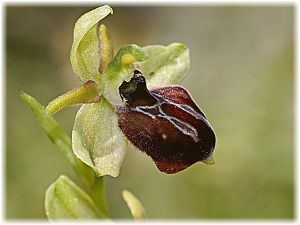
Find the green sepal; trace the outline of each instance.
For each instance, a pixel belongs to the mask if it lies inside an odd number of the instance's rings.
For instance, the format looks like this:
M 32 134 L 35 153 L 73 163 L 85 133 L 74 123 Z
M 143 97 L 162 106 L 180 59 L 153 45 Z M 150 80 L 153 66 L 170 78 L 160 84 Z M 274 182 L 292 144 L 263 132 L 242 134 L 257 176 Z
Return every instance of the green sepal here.
M 75 155 L 92 168 L 93 168 L 97 176 L 110 175 L 114 177 L 118 176 L 121 165 L 127 149 L 130 145 L 127 139 L 118 126 L 118 118 L 114 108 L 112 106 L 105 98 L 102 98 L 100 102 L 86 105 L 83 105 L 77 113 L 72 133 L 72 145 Z
M 106 17 L 108 15 L 113 13 L 112 7 L 105 5 L 88 12 L 80 17 L 75 24 L 73 35 L 73 42 L 71 50 L 70 58 L 73 70 L 79 77 L 83 82 L 90 80 L 99 81 L 99 75 L 100 77 L 99 68 L 100 59 L 99 50 L 99 41 L 97 33 L 97 28 L 99 21 Z

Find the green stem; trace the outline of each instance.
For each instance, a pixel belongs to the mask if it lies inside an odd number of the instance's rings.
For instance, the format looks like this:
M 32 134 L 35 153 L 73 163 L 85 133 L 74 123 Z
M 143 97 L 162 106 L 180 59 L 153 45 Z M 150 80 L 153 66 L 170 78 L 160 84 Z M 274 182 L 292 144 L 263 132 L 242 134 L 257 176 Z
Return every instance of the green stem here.
M 108 216 L 108 208 L 106 202 L 104 186 L 103 181 L 103 177 L 97 177 L 91 167 L 88 166 L 84 163 L 73 153 L 72 148 L 72 144 L 71 139 L 63 130 L 55 119 L 46 112 L 45 108 L 41 105 L 32 97 L 26 93 L 22 92 L 21 97 L 24 102 L 32 111 L 38 121 L 50 139 L 59 149 L 63 155 L 65 159 L 79 177 L 81 181 L 85 186 L 89 194 L 95 202 L 95 203 L 104 214 Z
M 93 185 L 89 188 L 88 192 L 91 197 L 94 201 L 97 206 L 105 215 L 109 216 L 109 212 L 106 199 L 105 192 L 104 177 L 95 177 L 95 179 Z

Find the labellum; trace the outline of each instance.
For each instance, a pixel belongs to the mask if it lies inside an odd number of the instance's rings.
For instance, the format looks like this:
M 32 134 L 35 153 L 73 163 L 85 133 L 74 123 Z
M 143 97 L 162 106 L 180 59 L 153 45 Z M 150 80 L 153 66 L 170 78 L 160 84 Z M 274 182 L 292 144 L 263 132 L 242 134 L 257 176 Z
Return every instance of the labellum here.
M 117 107 L 118 115 L 118 122 L 119 126 L 128 139 L 139 149 L 151 157 L 160 171 L 168 174 L 172 174 L 181 171 L 197 162 L 210 160 L 215 146 L 215 135 L 210 125 L 205 116 L 194 102 L 188 93 L 184 88 L 177 86 L 160 88 L 149 91 L 147 88 L 145 79 L 139 71 L 135 70 L 133 78 L 128 82 L 124 81 L 119 89 L 120 95 L 125 103 L 125 106 Z

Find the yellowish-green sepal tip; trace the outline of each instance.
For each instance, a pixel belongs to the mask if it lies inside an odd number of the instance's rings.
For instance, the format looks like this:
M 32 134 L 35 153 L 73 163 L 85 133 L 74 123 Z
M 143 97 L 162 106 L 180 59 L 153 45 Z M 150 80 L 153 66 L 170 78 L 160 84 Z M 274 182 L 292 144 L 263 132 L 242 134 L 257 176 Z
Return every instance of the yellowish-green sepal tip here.
M 214 165 L 215 163 L 215 161 L 213 157 L 212 156 L 207 159 L 202 161 L 204 163 L 208 165 Z

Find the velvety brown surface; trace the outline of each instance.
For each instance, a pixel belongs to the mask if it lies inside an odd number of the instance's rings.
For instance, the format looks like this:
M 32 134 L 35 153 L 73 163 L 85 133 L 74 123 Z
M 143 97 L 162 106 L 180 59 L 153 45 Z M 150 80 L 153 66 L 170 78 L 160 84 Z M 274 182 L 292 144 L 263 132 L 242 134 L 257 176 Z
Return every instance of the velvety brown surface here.
M 127 100 L 127 106 L 118 108 L 119 120 L 119 125 L 125 135 L 133 144 L 152 158 L 160 171 L 170 174 L 176 173 L 181 171 L 197 162 L 204 160 L 211 156 L 214 148 L 216 139 L 213 131 L 210 125 L 201 111 L 184 88 L 178 86 L 174 87 L 167 87 L 156 89 L 150 92 L 147 90 L 145 81 L 142 76 L 132 78 L 130 82 L 125 82 L 121 89 L 121 96 Z

